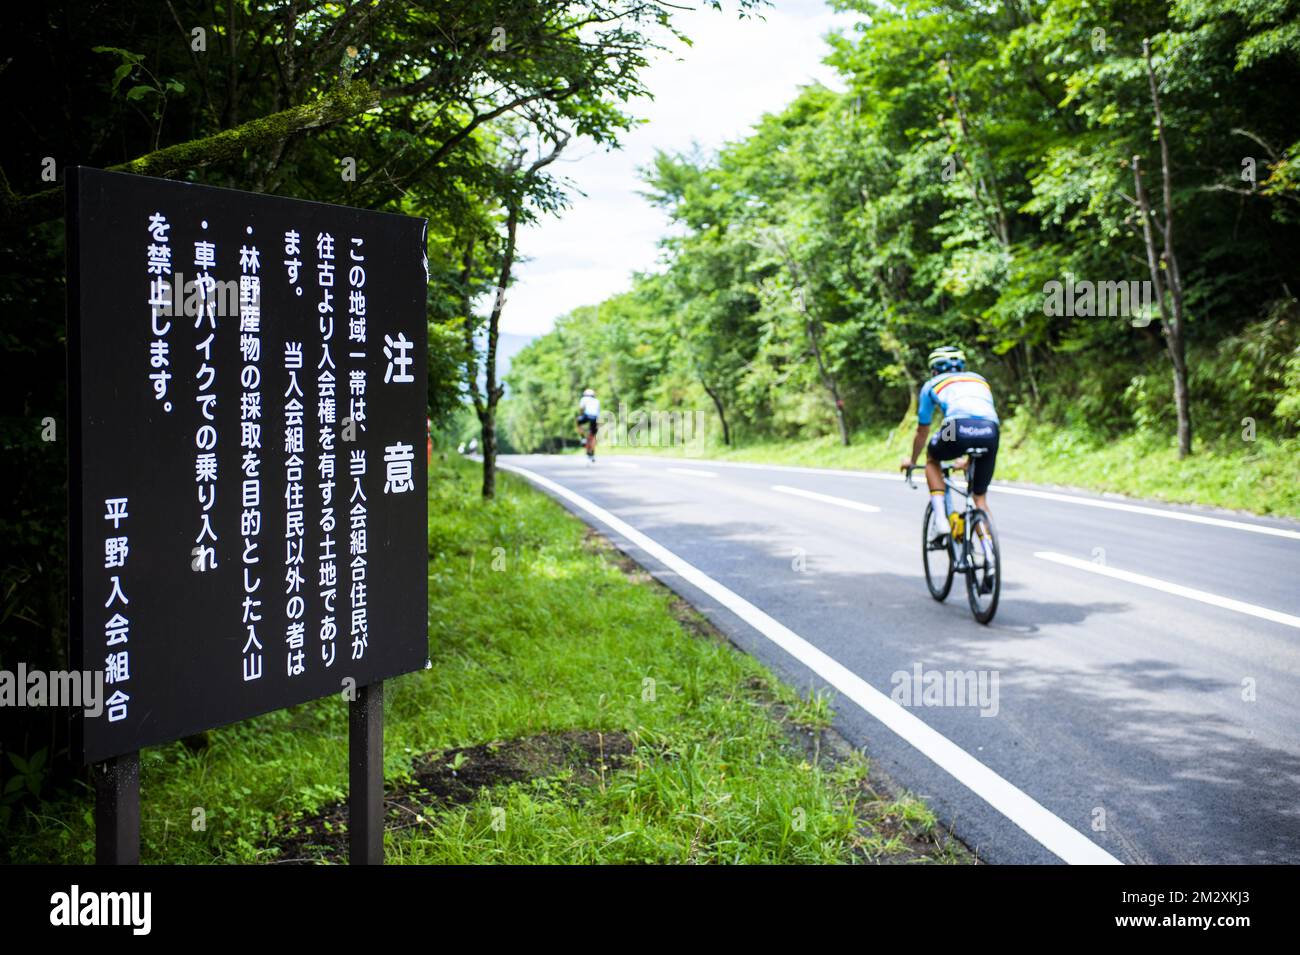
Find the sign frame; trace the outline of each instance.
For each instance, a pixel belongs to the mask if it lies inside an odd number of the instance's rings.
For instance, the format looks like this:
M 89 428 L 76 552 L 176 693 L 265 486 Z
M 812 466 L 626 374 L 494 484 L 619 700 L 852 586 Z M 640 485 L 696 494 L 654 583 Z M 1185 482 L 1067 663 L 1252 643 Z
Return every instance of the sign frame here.
M 88 277 L 95 270 L 87 265 L 92 243 L 103 242 L 108 235 L 131 247 L 136 260 L 142 264 L 146 242 L 145 217 L 131 227 L 140 231 L 133 235 L 116 236 L 114 232 L 113 211 L 91 206 L 99 196 L 116 192 L 119 185 L 131 199 L 132 192 L 156 196 L 158 209 L 170 207 L 178 219 L 194 210 L 190 207 L 206 201 L 212 208 L 210 215 L 204 214 L 201 228 L 208 229 L 208 218 L 225 217 L 223 241 L 227 262 L 222 271 L 229 276 L 229 230 L 255 218 L 259 232 L 274 234 L 275 228 L 267 229 L 265 222 L 300 222 L 303 242 L 302 267 L 307 276 L 295 290 L 302 311 L 317 315 L 313 294 L 321 291 L 310 283 L 311 263 L 308 233 L 324 222 L 341 236 L 351 227 L 359 234 L 365 226 L 365 242 L 375 239 L 366 251 L 373 252 L 378 247 L 379 257 L 363 266 L 359 281 L 367 282 L 367 270 L 379 277 L 375 287 L 391 282 L 395 292 L 386 298 L 382 292 L 379 310 L 370 313 L 376 319 L 368 343 L 366 333 L 365 305 L 362 305 L 362 345 L 354 346 L 353 359 L 364 369 L 362 377 L 375 381 L 374 371 L 380 364 L 380 344 L 396 343 L 384 334 L 386 327 L 402 324 L 402 331 L 397 335 L 405 358 L 413 348 L 412 358 L 401 367 L 406 382 L 402 385 L 418 395 L 401 393 L 402 416 L 408 415 L 419 426 L 412 430 L 414 453 L 409 467 L 403 462 L 402 487 L 412 500 L 418 500 L 419 520 L 404 514 L 400 522 L 393 518 L 402 509 L 416 510 L 416 504 L 404 500 L 390 505 L 391 514 L 379 509 L 376 523 L 402 524 L 397 530 L 381 525 L 378 548 L 371 548 L 363 563 L 368 564 L 376 556 L 375 575 L 378 579 L 393 573 L 398 575 L 388 591 L 380 582 L 380 593 L 399 610 L 379 614 L 379 619 L 403 621 L 402 625 L 377 629 L 376 635 L 393 644 L 374 666 L 350 668 L 345 665 L 335 672 L 342 675 L 337 685 L 325 686 L 319 676 L 315 684 L 295 684 L 291 678 L 274 686 L 265 702 L 247 703 L 242 697 L 238 706 L 228 704 L 209 708 L 222 718 L 214 719 L 211 715 L 189 719 L 163 720 L 149 730 L 135 733 L 127 743 L 106 745 L 100 739 L 88 740 L 87 718 L 77 709 L 73 715 L 72 739 L 74 752 L 84 763 L 92 763 L 97 792 L 97 857 L 102 862 L 137 862 L 139 842 L 138 749 L 148 745 L 159 745 L 194 733 L 342 692 L 349 701 L 351 806 L 357 823 L 352 834 L 352 861 L 370 863 L 382 862 L 382 806 L 383 806 L 382 746 L 383 679 L 427 667 L 428 580 L 424 569 L 427 566 L 427 460 L 418 455 L 418 433 L 427 429 L 427 220 L 328 204 L 80 167 L 70 169 L 65 177 L 67 238 L 68 434 L 69 434 L 69 644 L 71 666 L 82 671 L 104 671 L 107 661 L 99 661 L 98 667 L 87 665 L 95 656 L 87 627 L 100 621 L 87 589 L 89 561 L 100 559 L 99 550 L 89 547 L 88 531 L 99 530 L 94 522 L 97 516 L 89 485 L 97 483 L 88 476 L 87 464 L 103 469 L 108 465 L 95 456 L 102 453 L 102 439 L 96 451 L 89 436 L 107 425 L 86 416 L 100 414 L 101 418 L 112 418 L 114 411 L 99 412 L 101 399 L 118 394 L 113 388 L 105 388 L 105 381 L 88 382 L 87 375 L 103 371 L 92 366 L 97 359 L 100 363 L 108 359 L 98 350 L 104 346 L 105 326 L 102 322 L 89 326 L 117 307 L 121 323 L 139 322 L 143 301 L 124 295 L 122 305 L 112 305 L 113 296 L 105 296 L 106 302 L 88 298 Z M 346 554 L 348 544 L 348 454 L 360 449 L 350 449 L 346 444 L 337 445 L 337 457 L 343 462 L 331 486 L 339 492 L 330 498 L 332 516 L 336 510 L 340 552 Z M 197 634 L 214 641 L 215 623 L 199 618 L 170 627 L 164 635 L 155 631 L 144 635 L 147 646 L 170 647 L 170 643 L 191 639 Z M 117 387 L 142 389 L 147 385 L 138 360 L 125 370 L 118 370 Z M 180 680 L 198 680 L 198 687 L 185 686 L 185 693 L 218 692 L 203 681 L 211 679 L 207 672 L 196 672 L 191 665 L 188 673 L 176 675 Z M 380 410 L 381 430 L 399 419 L 392 410 L 400 399 L 394 397 L 372 404 Z M 325 509 L 309 495 L 316 487 L 310 467 L 299 468 L 308 474 L 304 495 L 309 516 Z M 264 327 L 276 327 L 276 333 L 267 333 L 268 340 L 274 340 L 289 321 L 288 311 L 271 317 Z M 365 441 L 360 468 L 364 476 L 380 437 Z M 310 345 L 323 352 L 324 356 L 331 356 L 327 338 L 325 344 L 309 337 L 297 343 L 304 353 Z M 313 427 L 306 427 L 307 445 L 303 455 L 306 464 L 319 463 L 311 442 Z M 166 512 L 175 502 L 170 500 L 165 505 L 146 500 L 140 503 L 158 521 L 154 512 Z M 182 375 L 178 366 L 172 381 L 176 383 L 179 398 L 187 397 L 185 388 L 192 385 Z M 149 587 L 162 590 L 163 584 L 151 578 L 136 584 L 142 596 L 149 597 Z M 343 605 L 332 606 L 323 602 L 320 607 L 338 611 L 338 636 L 345 637 Z M 418 531 L 419 579 L 418 597 L 412 592 L 416 551 L 414 540 Z M 346 556 L 339 560 L 338 589 L 345 600 L 344 573 L 349 567 Z M 188 345 L 191 335 L 183 316 L 175 316 L 176 326 L 186 334 L 177 344 Z M 268 473 L 272 471 L 277 455 L 273 436 L 265 456 Z M 338 270 L 349 276 L 349 267 L 345 258 L 350 250 L 340 243 Z M 283 590 L 273 572 L 278 568 L 270 563 L 269 595 Z M 123 253 L 119 249 L 109 249 L 101 253 L 120 267 Z M 173 233 L 178 240 L 194 236 L 193 222 Z M 195 575 L 191 579 L 198 589 L 219 575 Z M 231 533 L 229 504 L 224 512 L 227 521 L 222 530 L 234 541 L 238 533 Z M 239 497 L 237 482 L 229 482 L 225 493 L 228 497 Z M 282 400 L 268 387 L 271 408 L 279 409 Z M 371 498 L 378 489 L 372 479 L 383 474 L 383 464 L 372 471 Z M 192 408 L 187 413 L 179 403 L 176 418 L 187 417 L 197 420 Z M 267 256 L 266 281 L 274 280 L 276 273 Z M 268 378 L 275 358 L 274 347 L 265 363 Z M 301 404 L 312 409 L 314 393 L 308 391 Z M 384 491 L 397 486 L 389 469 Z M 386 462 L 394 447 L 403 447 L 401 441 L 384 449 Z M 149 439 L 128 438 L 132 445 L 149 444 Z M 267 648 L 275 638 L 275 630 L 267 628 Z M 238 555 L 232 550 L 226 558 L 237 567 Z M 385 253 L 393 250 L 384 246 L 398 245 L 398 252 L 385 259 Z M 129 211 L 134 214 L 152 203 L 137 204 Z M 393 358 L 385 346 L 384 354 L 388 355 L 388 372 L 391 374 Z M 143 323 L 150 324 L 149 305 L 145 305 Z M 342 357 L 337 368 L 341 386 L 344 368 Z M 139 395 L 132 396 L 136 410 L 143 407 Z M 238 360 L 225 370 L 226 375 L 238 370 Z M 277 300 L 282 304 L 288 293 L 281 288 Z M 308 570 L 316 567 L 314 556 L 307 559 Z M 335 306 L 348 301 L 340 296 L 333 298 Z M 155 332 L 158 324 L 156 307 L 152 313 Z M 367 642 L 359 659 L 364 663 L 364 654 L 370 650 Z M 346 651 L 346 640 L 340 640 L 339 651 Z M 346 317 L 339 316 L 346 337 Z M 332 331 L 337 331 L 334 317 L 329 318 Z M 189 582 L 172 571 L 172 579 Z M 157 461 L 144 462 L 147 467 L 158 467 Z M 401 561 L 400 569 L 384 563 Z M 397 556 L 388 556 L 383 549 L 389 547 Z M 309 414 L 300 414 L 307 422 L 313 422 Z M 415 268 L 423 270 L 417 283 Z M 231 316 L 223 316 L 223 322 L 234 322 Z M 254 232 L 253 225 L 246 226 L 250 236 Z M 417 238 L 419 249 L 409 247 Z M 260 316 L 263 297 L 256 306 Z M 399 323 L 395 315 L 406 312 Z M 192 572 L 208 568 L 191 566 Z M 231 450 L 226 450 L 226 458 L 229 465 Z M 325 318 L 320 319 L 320 329 L 325 327 Z M 411 340 L 403 340 L 403 335 L 410 333 Z M 242 579 L 247 587 L 247 569 Z M 308 550 L 305 539 L 300 550 Z M 293 676 L 291 655 L 289 677 Z M 99 214 L 100 220 L 86 221 Z M 309 632 L 312 618 L 307 614 Z M 134 280 L 139 284 L 143 271 Z M 357 237 L 352 242 L 354 256 Z M 225 403 L 230 408 L 229 391 Z M 130 239 L 140 238 L 138 246 Z M 151 675 L 157 681 L 159 670 Z M 357 488 L 361 487 L 361 478 L 357 478 Z M 215 557 L 211 569 L 217 570 Z M 220 493 L 214 486 L 212 496 Z M 313 383 L 304 375 L 305 384 Z M 184 453 L 193 453 L 192 445 Z M 404 475 L 410 475 L 409 487 Z M 230 410 L 224 411 L 229 422 Z M 98 271 L 101 278 L 104 276 L 104 269 Z M 268 253 L 273 251 L 271 246 L 266 247 Z

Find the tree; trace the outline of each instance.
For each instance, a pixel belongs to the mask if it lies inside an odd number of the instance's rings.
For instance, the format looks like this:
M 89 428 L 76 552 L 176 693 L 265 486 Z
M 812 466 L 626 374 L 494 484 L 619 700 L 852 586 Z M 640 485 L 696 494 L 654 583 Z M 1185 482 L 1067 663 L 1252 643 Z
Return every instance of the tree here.
M 512 146 L 500 170 L 499 194 L 505 210 L 504 234 L 501 239 L 498 274 L 486 327 L 486 347 L 482 370 L 484 383 L 481 393 L 478 384 L 480 369 L 474 346 L 475 323 L 467 320 L 465 324 L 469 359 L 466 370 L 466 383 L 481 429 L 480 451 L 483 458 L 482 496 L 491 499 L 495 493 L 497 434 L 496 411 L 505 388 L 498 381 L 496 362 L 500 320 L 515 263 L 517 232 L 520 221 L 527 216 L 529 201 L 553 208 L 560 198 L 554 184 L 543 177 L 543 170 L 557 159 L 570 140 L 570 135 L 565 131 L 549 130 L 551 150 L 537 156 L 525 165 L 527 149 L 518 142 Z M 469 248 L 471 257 L 474 244 L 471 238 Z M 466 283 L 470 279 L 466 268 Z
M 1148 266 L 1161 316 L 1161 323 L 1173 371 L 1179 457 L 1185 457 L 1191 453 L 1192 435 L 1185 338 L 1184 293 L 1174 242 L 1175 232 L 1172 193 L 1172 175 L 1163 113 L 1161 108 L 1155 72 L 1152 66 L 1149 39 L 1143 39 L 1143 52 L 1149 84 L 1154 120 L 1160 147 L 1162 194 L 1162 222 L 1154 222 L 1154 214 L 1144 185 L 1139 155 L 1132 160 L 1136 199 L 1141 217 Z M 1152 230 L 1153 222 L 1159 230 L 1164 246 L 1158 254 Z

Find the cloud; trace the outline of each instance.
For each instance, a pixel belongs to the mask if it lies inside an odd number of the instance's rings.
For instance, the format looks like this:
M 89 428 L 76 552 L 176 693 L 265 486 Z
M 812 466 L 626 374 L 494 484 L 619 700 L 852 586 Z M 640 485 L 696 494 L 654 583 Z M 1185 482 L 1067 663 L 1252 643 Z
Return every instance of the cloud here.
M 528 259 L 520 265 L 502 321 L 503 331 L 534 336 L 548 331 L 557 317 L 582 304 L 593 304 L 630 287 L 631 273 L 653 269 L 658 257 L 657 240 L 669 231 L 668 219 L 637 193 L 644 188 L 636 170 L 650 164 L 656 150 L 688 151 L 696 142 L 709 153 L 728 141 L 742 138 L 764 113 L 778 111 L 796 95 L 799 87 L 815 81 L 842 90 L 834 71 L 820 62 L 827 50 L 823 37 L 830 31 L 853 24 L 854 16 L 834 13 L 815 0 L 777 0 L 762 20 L 739 20 L 733 12 L 705 9 L 682 13 L 677 23 L 694 43 L 689 47 L 674 43 L 670 53 L 659 57 L 645 74 L 645 84 L 655 98 L 633 104 L 633 114 L 648 121 L 625 135 L 621 149 L 606 151 L 588 141 L 575 141 L 557 169 L 587 195 L 574 195 L 571 209 L 520 232 L 519 252 Z

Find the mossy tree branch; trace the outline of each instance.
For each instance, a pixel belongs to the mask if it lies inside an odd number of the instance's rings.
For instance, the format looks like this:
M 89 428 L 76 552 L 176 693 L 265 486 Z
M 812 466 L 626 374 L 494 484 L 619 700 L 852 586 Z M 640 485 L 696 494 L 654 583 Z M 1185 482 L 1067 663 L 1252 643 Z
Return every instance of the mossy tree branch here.
M 315 101 L 252 120 L 210 136 L 162 148 L 125 163 L 112 166 L 108 170 L 166 178 L 187 170 L 239 159 L 250 151 L 275 147 L 294 134 L 305 130 L 330 126 L 358 115 L 380 104 L 385 97 L 382 90 L 372 89 L 364 80 L 341 84 Z M 57 218 L 63 214 L 63 187 L 59 186 L 25 196 L 16 195 L 0 172 L 0 197 L 6 228 L 22 228 Z

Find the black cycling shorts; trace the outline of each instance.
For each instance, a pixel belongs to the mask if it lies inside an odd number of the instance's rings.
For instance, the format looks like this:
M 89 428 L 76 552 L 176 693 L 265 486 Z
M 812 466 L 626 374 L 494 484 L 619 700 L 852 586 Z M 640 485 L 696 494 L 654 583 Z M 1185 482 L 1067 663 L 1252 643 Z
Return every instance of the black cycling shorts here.
M 591 433 L 596 435 L 598 428 L 598 417 L 582 414 L 577 416 L 576 422 L 579 427 L 585 423 L 589 424 Z
M 938 462 L 954 460 L 965 455 L 969 448 L 986 448 L 988 453 L 973 459 L 970 474 L 971 491 L 981 496 L 987 492 L 994 472 L 999 439 L 999 423 L 986 419 L 962 418 L 950 421 L 946 420 L 928 444 L 928 457 Z M 955 424 L 955 438 L 947 441 L 946 436 L 952 434 Z

